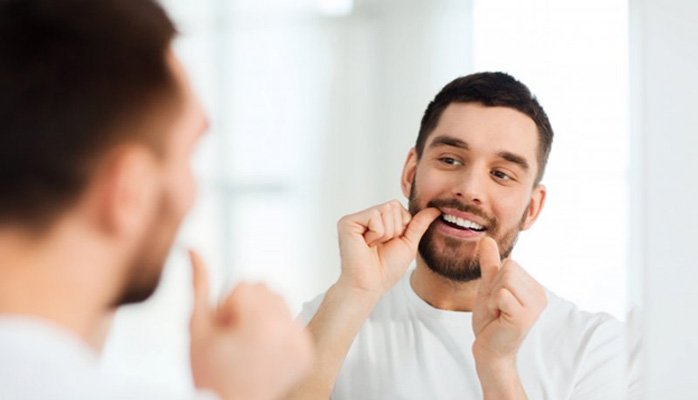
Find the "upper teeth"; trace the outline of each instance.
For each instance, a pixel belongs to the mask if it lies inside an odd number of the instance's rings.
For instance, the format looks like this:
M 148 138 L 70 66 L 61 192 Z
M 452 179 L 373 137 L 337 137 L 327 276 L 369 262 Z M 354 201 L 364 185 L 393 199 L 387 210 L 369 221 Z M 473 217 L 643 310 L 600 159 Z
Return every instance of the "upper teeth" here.
M 484 227 L 471 221 L 451 215 L 446 214 L 443 218 L 446 221 L 467 229 L 475 229 L 479 230 L 484 229 Z

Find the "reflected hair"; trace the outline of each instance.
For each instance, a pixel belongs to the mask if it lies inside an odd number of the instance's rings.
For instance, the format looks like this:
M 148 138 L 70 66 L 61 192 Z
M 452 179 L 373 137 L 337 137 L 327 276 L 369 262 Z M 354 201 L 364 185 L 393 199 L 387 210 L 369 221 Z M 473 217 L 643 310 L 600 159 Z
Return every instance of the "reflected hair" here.
M 530 117 L 536 125 L 539 135 L 537 160 L 539 167 L 535 182 L 536 186 L 542 179 L 553 141 L 553 131 L 547 115 L 537 99 L 525 85 L 510 75 L 502 72 L 481 72 L 458 78 L 447 84 L 428 105 L 422 118 L 418 135 L 415 146 L 417 157 L 421 158 L 428 137 L 436 127 L 443 112 L 451 103 L 477 103 L 490 107 L 500 106 L 514 109 Z

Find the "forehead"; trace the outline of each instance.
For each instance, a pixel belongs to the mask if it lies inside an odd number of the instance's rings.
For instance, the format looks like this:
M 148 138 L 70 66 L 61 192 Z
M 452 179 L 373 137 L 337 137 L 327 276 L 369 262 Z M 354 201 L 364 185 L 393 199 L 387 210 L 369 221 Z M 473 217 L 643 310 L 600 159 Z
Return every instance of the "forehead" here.
M 435 138 L 445 135 L 466 142 L 472 151 L 480 151 L 496 153 L 504 151 L 520 155 L 526 158 L 531 165 L 536 165 L 539 138 L 537 126 L 530 117 L 514 109 L 507 107 L 491 107 L 476 103 L 451 103 L 443 112 L 434 130 L 429 136 L 425 144 L 425 149 L 429 150 Z

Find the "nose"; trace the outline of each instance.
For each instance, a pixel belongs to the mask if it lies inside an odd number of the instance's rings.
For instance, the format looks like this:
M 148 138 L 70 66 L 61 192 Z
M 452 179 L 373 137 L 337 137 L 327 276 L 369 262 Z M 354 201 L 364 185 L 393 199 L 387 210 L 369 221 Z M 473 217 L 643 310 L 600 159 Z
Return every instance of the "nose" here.
M 464 171 L 455 178 L 457 180 L 453 185 L 453 195 L 457 198 L 462 199 L 463 202 L 478 205 L 482 205 L 485 198 L 485 188 L 490 175 L 472 168 Z

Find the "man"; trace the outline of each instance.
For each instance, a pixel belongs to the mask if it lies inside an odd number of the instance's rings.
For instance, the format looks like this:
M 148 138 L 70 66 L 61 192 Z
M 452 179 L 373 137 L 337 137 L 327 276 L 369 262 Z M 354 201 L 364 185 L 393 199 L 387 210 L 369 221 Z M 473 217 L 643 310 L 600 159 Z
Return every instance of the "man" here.
M 195 187 L 190 162 L 196 143 L 206 128 L 206 118 L 171 47 L 176 30 L 162 9 L 153 0 L 0 0 L 0 256 L 0 399 L 175 399 L 175 395 L 158 392 L 144 384 L 119 380 L 98 369 L 97 344 L 104 319 L 118 305 L 144 301 L 154 292 L 180 222 L 193 203 Z M 281 299 L 260 285 L 240 285 L 214 309 L 209 306 L 205 272 L 200 258 L 192 252 L 195 302 L 191 319 L 191 365 L 198 398 L 241 399 L 276 399 L 285 394 L 310 366 L 311 341 L 300 324 L 296 323 Z
M 545 203 L 546 189 L 541 183 L 554 134 L 544 110 L 524 85 L 505 73 L 479 73 L 454 80 L 441 90 L 425 110 L 415 148 L 410 150 L 403 171 L 401 184 L 404 195 L 409 197 L 409 213 L 395 200 L 343 218 L 338 222 L 342 275 L 322 297 L 308 304 L 301 313 L 315 339 L 318 360 L 311 376 L 295 390 L 295 399 L 433 399 L 623 399 L 624 347 L 622 325 L 607 315 L 586 313 L 545 289 L 510 257 L 519 232 L 533 226 Z M 416 269 L 405 273 L 416 254 Z

